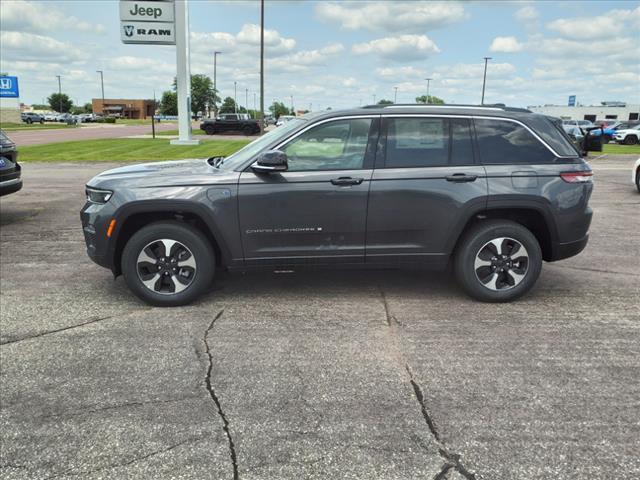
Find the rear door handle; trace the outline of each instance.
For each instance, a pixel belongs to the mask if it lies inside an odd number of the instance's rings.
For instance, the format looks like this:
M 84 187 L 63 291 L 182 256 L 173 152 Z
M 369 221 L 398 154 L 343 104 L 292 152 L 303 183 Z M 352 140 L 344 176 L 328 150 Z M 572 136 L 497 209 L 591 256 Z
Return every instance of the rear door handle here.
M 478 177 L 477 175 L 469 175 L 462 173 L 455 173 L 457 174 L 449 175 L 445 176 L 446 180 L 451 182 L 462 183 L 467 182 L 471 182 L 475 181 Z
M 340 178 L 330 180 L 332 184 L 338 186 L 346 186 L 359 185 L 365 180 L 362 178 L 342 177 L 338 177 Z

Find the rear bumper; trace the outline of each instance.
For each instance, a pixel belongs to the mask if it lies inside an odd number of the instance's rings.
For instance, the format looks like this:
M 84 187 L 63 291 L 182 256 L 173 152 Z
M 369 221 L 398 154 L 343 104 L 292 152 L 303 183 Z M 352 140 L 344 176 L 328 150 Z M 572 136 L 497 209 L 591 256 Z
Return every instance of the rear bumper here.
M 553 253 L 553 257 L 548 261 L 555 261 L 565 259 L 576 255 L 580 253 L 586 246 L 588 242 L 589 236 L 587 233 L 582 239 L 575 241 L 564 243 L 558 243 L 554 244 Z
M 0 196 L 6 195 L 12 193 L 19 191 L 22 188 L 23 184 L 21 177 L 3 181 L 0 182 Z

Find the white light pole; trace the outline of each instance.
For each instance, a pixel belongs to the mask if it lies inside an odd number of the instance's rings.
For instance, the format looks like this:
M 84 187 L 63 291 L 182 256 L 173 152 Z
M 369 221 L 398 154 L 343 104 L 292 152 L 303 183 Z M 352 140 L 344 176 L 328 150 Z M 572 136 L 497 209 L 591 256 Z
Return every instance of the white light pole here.
M 234 113 L 236 113 L 238 112 L 237 105 L 237 81 L 234 81 Z
M 396 87 L 398 86 L 394 87 L 395 92 L 394 95 L 394 104 L 398 103 L 397 102 L 397 95 L 398 87 Z
M 492 60 L 492 57 L 484 57 L 485 62 L 484 69 L 483 83 L 482 92 L 481 105 L 484 105 L 485 90 L 486 80 L 487 66 L 488 60 Z
M 430 80 L 431 82 L 432 78 L 427 78 L 425 79 L 427 82 L 427 99 L 426 103 L 428 104 L 432 103 L 430 101 L 430 92 L 429 94 L 430 88 Z
M 213 78 L 214 86 L 214 117 L 217 117 L 218 108 L 217 107 L 217 102 L 216 98 L 218 97 L 217 86 L 217 56 L 223 52 L 220 51 L 214 51 L 214 80 Z
M 175 0 L 175 22 L 176 44 L 177 76 L 178 127 L 179 133 L 179 138 L 170 142 L 174 145 L 196 145 L 201 143 L 197 140 L 192 139 L 191 122 L 191 88 L 189 54 L 189 32 L 188 9 L 187 0 Z

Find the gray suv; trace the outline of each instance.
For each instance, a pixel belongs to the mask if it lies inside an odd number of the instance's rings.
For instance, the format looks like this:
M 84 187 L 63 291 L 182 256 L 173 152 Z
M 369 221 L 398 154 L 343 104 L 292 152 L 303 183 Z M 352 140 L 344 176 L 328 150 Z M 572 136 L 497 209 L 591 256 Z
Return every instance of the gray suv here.
M 113 169 L 96 176 L 86 185 L 87 202 L 80 213 L 89 256 L 117 276 L 122 273 L 132 292 L 152 305 L 171 306 L 187 304 L 209 289 L 217 269 L 235 270 L 297 268 L 313 266 L 422 267 L 442 270 L 451 264 L 462 289 L 478 300 L 496 302 L 513 300 L 530 290 L 539 276 L 543 261 L 555 261 L 578 254 L 586 245 L 593 210 L 587 205 L 593 188 L 591 168 L 567 136 L 559 121 L 524 110 L 504 107 L 397 105 L 338 111 L 295 118 L 228 157 L 143 164 Z M 585 151 L 601 148 L 598 137 L 586 137 Z

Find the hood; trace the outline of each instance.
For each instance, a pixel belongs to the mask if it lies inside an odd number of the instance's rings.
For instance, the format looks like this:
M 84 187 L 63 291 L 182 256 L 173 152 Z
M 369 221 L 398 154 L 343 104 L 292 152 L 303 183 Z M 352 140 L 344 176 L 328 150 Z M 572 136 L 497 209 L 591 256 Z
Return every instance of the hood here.
M 126 166 L 108 170 L 92 178 L 86 185 L 97 188 L 118 189 L 118 187 L 137 188 L 204 185 L 237 183 L 239 172 L 224 170 L 214 167 L 205 159 L 191 159 L 175 161 L 155 162 Z

